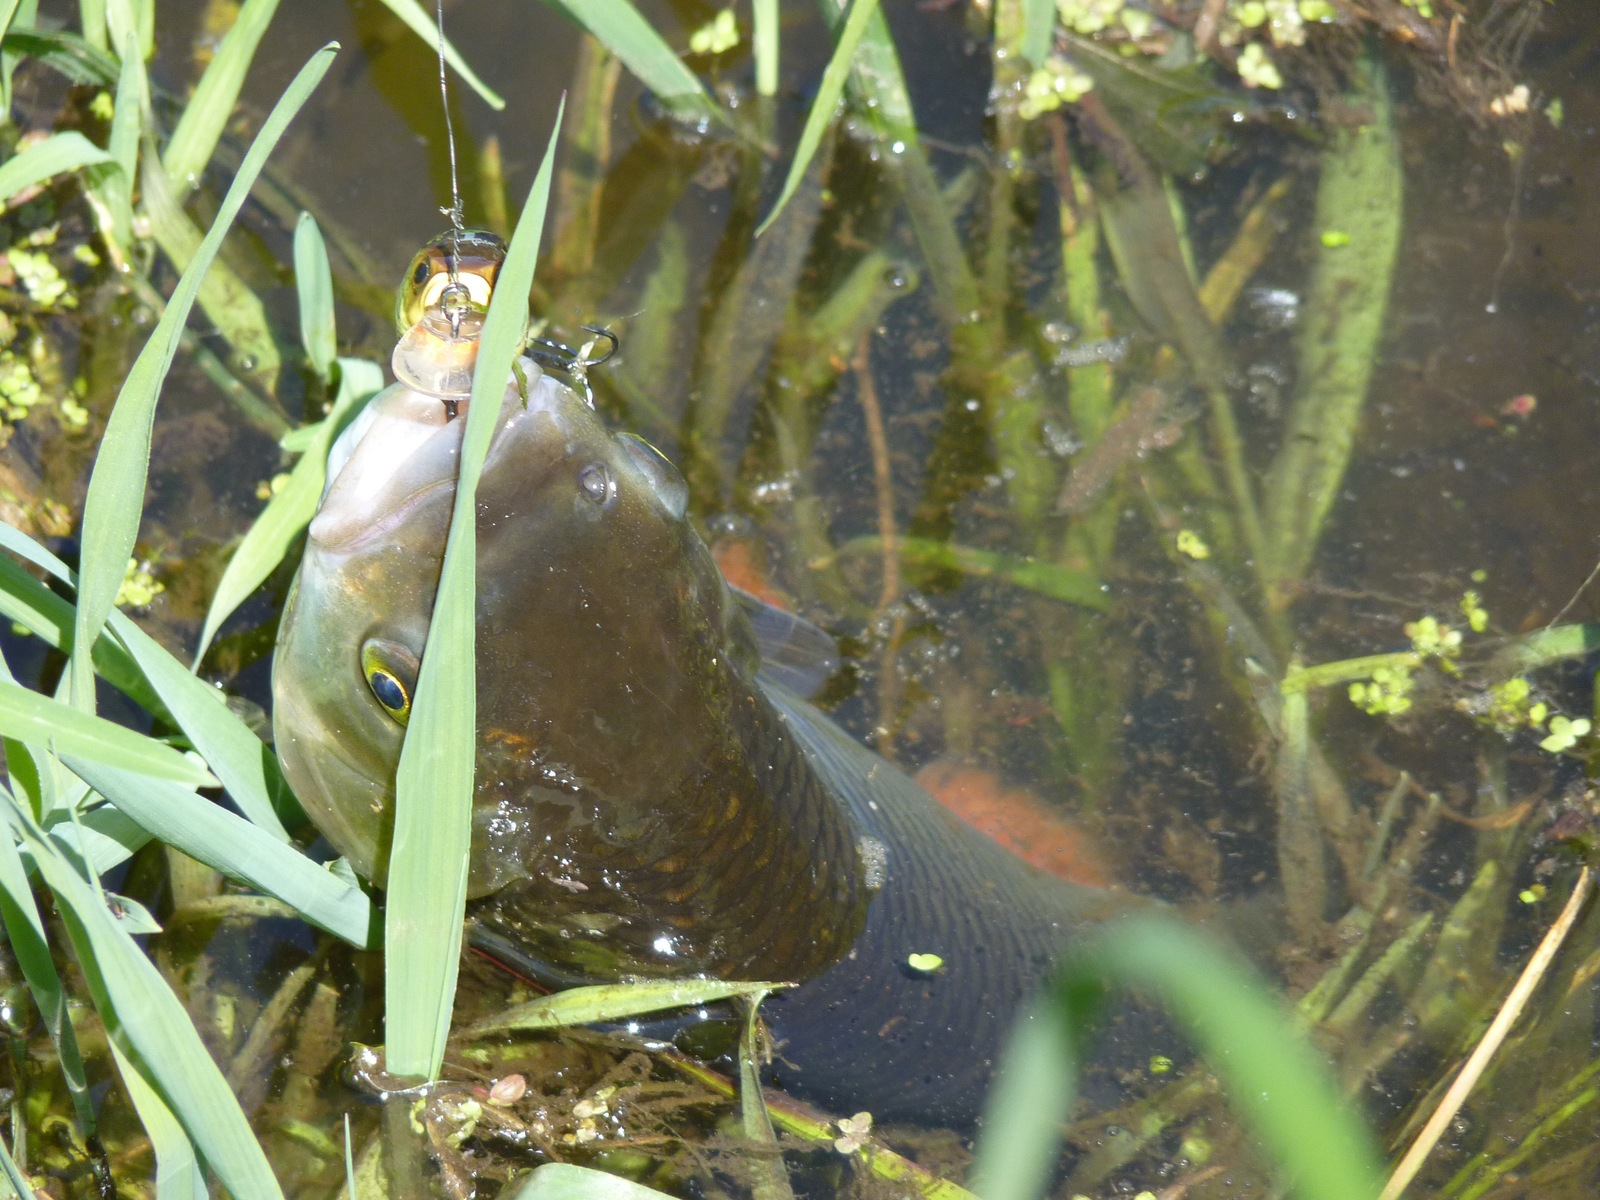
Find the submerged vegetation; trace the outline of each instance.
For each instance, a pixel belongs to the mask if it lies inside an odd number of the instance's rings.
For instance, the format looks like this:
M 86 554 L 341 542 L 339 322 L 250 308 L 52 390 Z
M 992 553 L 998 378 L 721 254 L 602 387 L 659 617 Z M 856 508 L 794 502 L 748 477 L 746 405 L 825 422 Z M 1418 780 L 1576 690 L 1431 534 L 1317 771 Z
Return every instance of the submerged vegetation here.
M 1380 1177 L 1363 1118 L 1436 1196 L 1590 1195 L 1595 1177 L 1594 922 L 1582 916 L 1597 813 L 1590 701 L 1562 663 L 1591 653 L 1596 627 L 1562 623 L 1566 593 L 1529 600 L 1506 547 L 1434 536 L 1425 560 L 1387 573 L 1349 565 L 1377 525 L 1373 395 L 1414 321 L 1400 266 L 1414 220 L 1404 137 L 1425 121 L 1482 128 L 1517 196 L 1531 145 L 1562 124 L 1564 105 L 1518 75 L 1540 3 L 1250 0 L 1146 6 L 1114 0 L 936 5 L 678 6 L 660 31 L 624 0 L 554 4 L 581 28 L 565 109 L 518 119 L 552 139 L 519 221 L 486 355 L 510 361 L 529 290 L 540 337 L 578 343 L 603 326 L 621 339 L 615 360 L 574 373 L 608 414 L 682 463 L 696 511 L 729 575 L 827 625 L 849 652 L 826 700 L 887 759 L 961 759 L 1046 792 L 1052 835 L 1103 848 L 1095 871 L 1226 920 L 1294 1006 L 1231 957 L 1155 919 L 1076 948 L 1012 1047 L 967 1183 L 986 1200 L 1108 1194 L 1375 1196 Z M 401 768 L 402 819 L 385 910 L 341 862 L 325 866 L 260 730 L 263 670 L 299 535 L 320 497 L 331 440 L 382 385 L 391 293 L 334 200 L 269 160 L 329 72 L 335 48 L 317 50 L 270 108 L 230 120 L 276 5 L 244 0 L 186 100 L 146 74 L 167 17 L 148 0 L 84 0 L 72 32 L 43 22 L 32 2 L 3 5 L 5 259 L 0 264 L 0 608 L 14 625 L 0 684 L 10 839 L 0 839 L 9 1110 L 0 1165 L 20 1195 L 312 1195 L 651 1195 L 646 1189 L 961 1196 L 968 1146 L 936 1131 L 877 1129 L 869 1114 L 818 1114 L 754 1086 L 762 1049 L 753 1018 L 697 1059 L 588 1024 L 730 998 L 723 983 L 581 989 L 542 1000 L 459 951 L 464 829 L 449 813 L 471 783 L 471 543 L 455 539 L 428 655 Z M 1139 989 L 1173 1014 L 1110 1114 L 1072 1104 L 1106 987 Z M 463 133 L 469 216 L 508 233 L 507 147 Z M 986 108 L 983 125 L 922 118 L 930 59 L 967 40 L 951 90 Z M 1489 454 L 1524 438 L 1538 404 L 1525 388 L 1472 409 Z M 391 0 L 395 32 L 427 63 L 433 17 L 410 0 Z M 466 42 L 451 64 L 492 105 Z M 1553 930 L 1504 1008 L 1530 945 Z M 776 980 L 733 990 L 752 1006 Z

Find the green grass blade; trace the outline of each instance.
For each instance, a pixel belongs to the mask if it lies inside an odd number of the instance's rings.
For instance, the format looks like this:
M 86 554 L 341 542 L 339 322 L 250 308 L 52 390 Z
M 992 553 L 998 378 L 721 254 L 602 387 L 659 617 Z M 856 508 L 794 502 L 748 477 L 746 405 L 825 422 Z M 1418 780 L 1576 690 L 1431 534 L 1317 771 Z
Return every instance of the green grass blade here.
M 386 925 L 386 1050 L 388 1069 L 397 1075 L 436 1077 L 443 1055 L 453 1003 L 464 916 L 476 742 L 475 595 L 477 481 L 498 420 L 511 365 L 526 328 L 527 306 L 548 199 L 557 137 L 563 116 L 558 112 L 547 149 L 512 238 L 485 323 L 462 444 L 458 483 L 442 571 L 411 713 L 397 771 L 393 848 L 388 871 Z
M 0 168 L 0 203 L 4 203 L 23 189 L 43 182 L 56 175 L 88 166 L 109 163 L 112 156 L 87 140 L 81 133 L 69 131 L 51 135 L 10 158 Z
M 648 88 L 670 109 L 682 116 L 703 119 L 722 120 L 720 111 L 697 78 L 629 0 L 547 0 L 599 40 Z
M 1023 10 L 1023 34 L 1020 50 L 1027 61 L 1036 67 L 1042 66 L 1050 52 L 1057 8 L 1055 0 L 1022 0 Z
M 0 914 L 9 944 L 26 981 L 42 1021 L 53 1042 L 80 1129 L 87 1135 L 95 1131 L 94 1112 L 79 1045 L 70 1019 L 65 990 L 56 969 L 45 929 L 9 828 L 0 833 Z M 6 745 L 8 765 L 14 766 L 17 743 Z
M 113 238 L 124 253 L 132 248 L 132 196 L 145 114 L 149 107 L 148 86 L 143 60 L 137 55 L 134 36 L 130 33 L 125 42 L 108 141 L 108 148 L 114 169 L 107 172 L 101 186 L 101 192 L 111 216 Z
M 70 849 L 99 876 L 124 862 L 151 840 L 150 834 L 114 806 L 101 804 L 74 817 L 64 814 L 46 823 L 46 830 L 54 840 Z
M 13 28 L 4 38 L 5 62 L 12 62 L 24 58 L 37 60 L 77 84 L 110 88 L 116 85 L 120 73 L 116 59 L 76 35 L 62 31 L 40 29 L 32 26 L 31 19 L 24 16 L 24 10 L 20 8 Z
M 8 120 L 12 104 L 11 78 L 17 56 L 7 53 L 0 60 L 0 113 Z M 3 0 L 0 4 L 0 41 L 8 32 L 19 14 L 20 0 Z M 31 24 L 34 16 L 30 13 L 24 23 Z
M 1033 1005 L 1023 1013 L 1002 1054 L 994 1088 L 986 1104 L 984 1130 L 968 1185 L 983 1200 L 1033 1200 L 1046 1194 L 1058 1154 L 1059 1130 L 1070 1114 L 1078 1068 L 1065 1020 L 1048 1003 Z
M 297 223 L 294 238 L 294 261 L 302 344 L 315 373 L 326 385 L 331 379 L 337 353 L 337 336 L 335 322 L 333 284 L 326 246 L 319 227 L 310 213 L 302 211 Z
M 106 23 L 107 11 L 107 0 L 78 0 L 80 26 L 86 39 L 89 43 L 102 50 L 108 48 Z
M 0 556 L 0 612 L 55 649 L 70 648 L 74 616 L 72 605 L 4 556 Z M 113 638 L 101 636 L 94 649 L 95 672 L 148 711 L 162 713 L 164 709 L 131 657 Z M 1 532 L 15 532 L 6 526 Z
M 665 1194 L 635 1182 L 591 1168 L 561 1163 L 550 1163 L 533 1169 L 520 1186 L 506 1193 L 506 1200 L 664 1200 Z
M 255 52 L 277 8 L 278 0 L 243 0 L 234 23 L 221 40 L 168 142 L 161 160 L 168 177 L 175 182 L 179 198 L 197 185 L 233 112 Z
M 310 428 L 312 435 L 283 488 L 271 498 L 233 553 L 219 582 L 204 624 L 194 662 L 199 665 L 219 627 L 274 571 L 315 514 L 325 484 L 327 453 L 348 414 L 382 388 L 383 372 L 376 364 L 364 360 L 343 359 L 339 390 L 329 416 Z
M 66 766 L 154 837 L 234 879 L 292 906 L 308 921 L 357 946 L 365 947 L 376 941 L 377 919 L 373 904 L 362 891 L 251 824 L 184 787 L 153 781 L 114 767 L 66 756 Z
M 193 1145 L 183 1127 L 150 1082 L 113 1040 L 109 1044 L 121 1079 L 148 1136 L 156 1159 L 154 1183 L 156 1200 L 206 1200 L 207 1192 L 203 1171 Z
M 58 752 L 76 754 L 157 779 L 165 779 L 197 787 L 219 786 L 212 774 L 176 750 L 150 738 L 81 711 L 10 682 L 0 681 L 0 735 L 55 748 Z
M 828 63 L 806 121 L 781 192 L 772 210 L 755 231 L 758 237 L 767 230 L 797 190 L 820 144 L 823 135 L 836 113 L 854 58 L 878 5 L 878 0 L 854 0 L 842 24 L 837 43 Z
M 205 1048 L 187 1012 L 142 950 L 112 917 L 98 894 L 9 795 L 5 797 L 21 830 L 24 849 L 54 896 L 108 1035 L 156 1089 L 221 1183 L 236 1200 L 282 1200 L 282 1194 L 232 1091 Z
M 105 678 L 152 712 L 174 721 L 206 760 L 245 815 L 279 841 L 289 841 L 278 811 L 296 809 L 272 751 L 225 706 L 218 691 L 194 676 L 165 649 L 122 612 L 113 609 L 109 617 L 110 636 L 102 636 L 95 646 L 95 667 Z M 9 564 L 0 565 L 0 607 L 20 620 L 39 620 L 35 633 L 50 639 L 52 622 L 60 619 L 59 599 Z M 73 587 L 77 578 L 59 559 L 13 528 L 0 522 L 0 544 L 36 564 Z M 29 608 L 14 601 L 12 588 L 33 603 Z M 130 662 L 138 678 L 137 686 L 126 678 Z
M 439 38 L 436 16 L 415 0 L 382 0 L 386 7 L 436 52 Z M 447 37 L 444 42 L 444 55 L 447 63 L 478 95 L 484 102 L 497 111 L 505 107 L 504 99 L 487 86 L 465 61 Z
M 1381 1179 L 1379 1159 L 1359 1113 L 1340 1091 L 1315 1048 L 1295 1034 L 1292 1021 L 1264 980 L 1244 963 L 1190 927 L 1166 917 L 1146 916 L 1115 923 L 1071 954 L 1058 985 L 1056 1019 L 1065 1028 L 1062 1011 L 1081 1011 L 1083 996 L 1097 992 L 1106 980 L 1157 1000 L 1189 1034 L 1251 1130 L 1277 1162 L 1292 1193 L 1304 1200 L 1366 1200 L 1378 1194 Z M 996 1097 L 1011 1102 L 1005 1113 L 991 1107 L 989 1129 L 1004 1128 L 986 1135 L 978 1153 L 977 1176 L 990 1190 L 979 1190 L 986 1200 L 1036 1200 L 1036 1181 L 1048 1178 L 1059 1142 L 1055 1134 L 1060 1110 L 1026 1103 L 1019 1090 L 1002 1081 Z M 1012 1122 L 1036 1123 L 1039 1129 L 1017 1130 Z M 1007 1052 L 1006 1063 L 1013 1063 L 1021 1052 Z
M 781 16 L 778 0 L 753 0 L 753 54 L 755 59 L 757 93 L 763 96 L 776 96 L 779 80 Z
M 473 1036 L 499 1032 L 542 1030 L 616 1020 L 675 1008 L 690 1007 L 737 997 L 756 998 L 781 989 L 789 985 L 766 982 L 734 982 L 718 980 L 654 980 L 644 982 L 574 988 L 519 1004 L 473 1025 L 467 1032 Z
M 12 1188 L 16 1196 L 27 1196 L 35 1193 L 32 1183 L 25 1177 L 4 1145 L 0 1140 L 0 1170 Z
M 197 254 L 185 270 L 163 315 L 131 368 L 112 411 L 91 476 L 84 507 L 81 547 L 84 568 L 74 634 L 71 673 L 73 702 L 92 707 L 93 691 L 90 651 L 110 610 L 136 539 L 143 506 L 155 405 L 204 275 L 273 147 L 330 65 L 337 45 L 330 45 L 317 52 L 296 77 L 272 111 L 249 150 Z
M 256 383 L 265 395 L 275 395 L 282 360 L 263 302 L 236 271 L 223 260 L 214 261 L 201 280 L 196 300 L 203 314 L 230 345 L 238 373 Z M 185 212 L 160 161 L 152 151 L 143 161 L 141 175 L 143 207 L 154 239 L 176 269 L 183 272 L 194 259 L 203 239 L 199 228 Z

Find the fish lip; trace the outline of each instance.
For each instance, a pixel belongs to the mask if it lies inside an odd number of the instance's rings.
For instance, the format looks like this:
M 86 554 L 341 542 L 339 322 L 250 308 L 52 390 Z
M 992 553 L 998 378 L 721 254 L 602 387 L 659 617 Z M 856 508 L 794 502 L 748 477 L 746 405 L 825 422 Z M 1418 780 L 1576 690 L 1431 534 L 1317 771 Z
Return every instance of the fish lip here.
M 308 539 L 324 550 L 339 552 L 354 552 L 379 539 L 409 519 L 412 514 L 432 499 L 435 493 L 447 489 L 453 492 L 456 484 L 455 477 L 436 480 L 417 489 L 383 515 L 367 523 L 352 526 L 348 531 L 329 534 L 326 529 L 318 531 L 319 520 L 314 518 L 308 530 Z
M 441 437 L 452 438 L 454 445 L 448 458 L 455 464 L 455 471 L 416 488 L 382 515 L 364 523 L 344 516 L 331 520 L 320 510 L 308 528 L 309 541 L 326 550 L 341 553 L 357 552 L 400 527 L 441 490 L 454 491 L 459 477 L 459 451 L 464 432 L 464 415 L 438 428 L 427 438 L 411 448 L 407 458 L 422 454 Z M 507 445 L 514 441 L 519 431 L 542 417 L 563 426 L 558 410 L 568 389 L 523 360 L 532 370 L 527 400 L 508 387 L 481 473 L 490 474 Z M 353 453 L 340 470 L 349 467 Z M 330 482 L 330 493 L 337 479 Z

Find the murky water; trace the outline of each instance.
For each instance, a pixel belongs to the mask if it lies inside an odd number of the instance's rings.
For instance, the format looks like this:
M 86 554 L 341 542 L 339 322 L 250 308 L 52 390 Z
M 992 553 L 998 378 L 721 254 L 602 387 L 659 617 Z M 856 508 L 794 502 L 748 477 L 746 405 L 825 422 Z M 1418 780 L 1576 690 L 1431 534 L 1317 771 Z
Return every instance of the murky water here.
M 1070 835 L 1027 825 L 1023 839 L 1075 837 L 1070 854 L 1128 887 L 1194 906 L 1295 896 L 1294 933 L 1253 948 L 1291 992 L 1305 991 L 1354 942 L 1353 914 L 1368 923 L 1367 965 L 1426 913 L 1465 932 L 1429 934 L 1325 1044 L 1379 1129 L 1396 1137 L 1478 1032 L 1572 884 L 1571 862 L 1542 834 L 1564 812 L 1590 816 L 1581 762 L 1484 728 L 1452 707 L 1499 677 L 1424 674 L 1411 711 L 1392 721 L 1357 712 L 1340 684 L 1314 696 L 1312 726 L 1349 806 L 1344 834 L 1317 843 L 1319 883 L 1288 868 L 1275 774 L 1283 754 L 1252 700 L 1240 659 L 1258 654 L 1244 627 L 1214 614 L 1242 611 L 1277 658 L 1312 664 L 1406 648 L 1405 624 L 1429 613 L 1462 628 L 1461 595 L 1475 588 L 1495 635 L 1591 618 L 1596 598 L 1579 590 L 1598 557 L 1589 520 L 1600 494 L 1588 451 L 1600 434 L 1599 37 L 1582 3 L 1557 3 L 1507 78 L 1530 88 L 1531 112 L 1502 120 L 1442 96 L 1435 67 L 1387 53 L 1404 177 L 1404 228 L 1367 406 L 1314 563 L 1272 606 L 1261 604 L 1243 559 L 1218 543 L 1212 591 L 1171 547 L 1176 532 L 1219 528 L 1185 480 L 1221 477 L 1203 387 L 1163 357 L 1134 273 L 1099 255 L 1105 328 L 1077 330 L 1060 279 L 1063 181 L 1094 182 L 1096 148 L 1047 117 L 1021 141 L 1014 172 L 997 159 L 998 124 L 985 113 L 989 52 L 962 5 L 886 4 L 932 162 L 980 281 L 990 359 L 968 348 L 878 152 L 841 137 L 811 227 L 781 223 L 753 253 L 747 232 L 774 197 L 828 43 L 810 8 L 786 5 L 785 92 L 770 115 L 747 96 L 740 110 L 785 148 L 773 156 L 671 128 L 623 76 L 592 169 L 569 149 L 570 189 L 548 232 L 543 305 L 563 338 L 592 321 L 619 331 L 623 352 L 593 379 L 601 404 L 685 465 L 708 529 L 764 566 L 764 581 L 844 640 L 854 670 L 832 690 L 840 720 L 906 767 L 970 768 L 968 807 L 1033 805 L 1073 824 Z M 377 4 L 285 0 L 246 87 L 246 112 L 258 118 L 312 49 L 335 38 L 346 50 L 273 159 L 276 189 L 318 215 L 334 249 L 345 351 L 387 359 L 389 289 L 420 242 L 438 231 L 449 191 L 433 55 Z M 1304 95 L 1294 119 L 1256 107 L 1228 125 L 1232 147 L 1204 177 L 1175 186 L 1202 275 L 1276 179 L 1288 188 L 1267 219 L 1278 235 L 1220 330 L 1247 478 L 1264 488 L 1296 393 L 1295 347 L 1320 234 L 1313 217 L 1321 126 Z M 330 1088 L 312 1088 L 376 1003 L 374 968 L 253 926 L 249 954 L 221 934 L 202 956 L 175 934 L 165 951 L 203 1010 L 213 989 L 252 1011 L 289 987 L 290 1069 L 273 1080 L 234 1023 L 214 1027 L 307 1195 L 336 1187 L 342 1169 L 293 1111 L 297 1096 L 322 1119 Z M 1492 1196 L 1591 1194 L 1598 1105 L 1571 1077 L 1594 1050 L 1592 964 L 1600 939 L 1592 921 L 1579 928 L 1521 1034 L 1427 1177 L 1443 1195 L 1484 1194 L 1450 1175 L 1477 1152 L 1498 1160 L 1557 1108 L 1568 1114 L 1484 1186 Z M 192 645 L 223 555 L 258 509 L 257 487 L 282 467 L 275 444 L 181 359 L 160 409 L 143 545 L 165 585 L 146 622 L 174 647 Z M 468 221 L 486 219 L 478 152 L 498 137 L 513 207 L 521 199 L 580 50 L 575 32 L 542 5 L 450 5 L 449 33 L 509 106 L 498 115 L 454 88 Z M 1107 338 L 1128 340 L 1115 395 L 1159 379 L 1170 400 L 1070 519 L 1050 510 L 1063 480 L 1089 460 L 1071 388 L 1097 366 L 1048 365 L 1052 354 Z M 884 583 L 885 521 L 896 538 L 946 539 L 976 552 L 1096 572 L 1102 613 L 1048 581 L 966 575 L 906 544 Z M 265 706 L 271 627 L 288 578 L 285 571 L 228 626 L 212 666 L 232 691 Z M 238 264 L 286 331 L 294 329 L 286 220 L 264 205 L 249 213 Z M 92 441 L 26 423 L 5 451 L 75 507 Z M 195 4 L 164 8 L 156 79 L 180 95 L 191 76 Z M 1157 1186 L 1176 1156 L 1176 1134 L 1073 1187 Z M 1589 673 L 1574 665 L 1535 677 L 1549 703 L 1575 717 L 1591 709 Z M 574 1049 L 552 1094 L 639 1080 Z M 1036 406 L 1020 461 L 984 433 L 1019 395 Z M 712 9 L 684 3 L 649 12 L 678 44 Z M 556 1154 L 574 1129 L 570 1098 L 534 1142 Z M 603 178 L 592 240 L 563 241 Z M 1020 476 L 1033 469 L 1046 504 L 1019 519 Z M 842 341 L 820 336 L 829 299 L 848 312 Z M 747 93 L 748 62 L 731 55 L 719 82 Z M 1017 354 L 1028 360 L 1017 387 L 992 387 Z M 286 370 L 283 405 L 296 416 L 304 386 Z M 1482 909 L 1456 906 L 1478 878 Z M 845 305 L 853 270 L 866 300 Z

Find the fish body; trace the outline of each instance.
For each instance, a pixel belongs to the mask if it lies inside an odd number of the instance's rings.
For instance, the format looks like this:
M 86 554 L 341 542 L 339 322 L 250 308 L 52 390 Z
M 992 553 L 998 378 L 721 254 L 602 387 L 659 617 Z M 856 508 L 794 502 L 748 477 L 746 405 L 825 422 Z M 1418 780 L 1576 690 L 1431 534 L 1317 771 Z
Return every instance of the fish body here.
M 1002 1037 L 1021 1003 L 1080 929 L 1128 907 L 1127 897 L 1047 877 L 953 818 L 899 770 L 854 741 L 788 686 L 802 680 L 806 624 L 733 593 L 686 515 L 687 488 L 675 468 L 643 440 L 609 431 L 590 403 L 526 358 L 509 379 L 477 494 L 477 745 L 468 913 L 474 928 L 567 983 L 692 976 L 796 982 L 763 1006 L 777 1038 L 779 1082 L 827 1106 L 960 1125 L 973 1120 Z M 454 497 L 466 397 L 417 391 L 411 370 L 358 416 L 330 454 L 329 479 L 281 625 L 274 669 L 274 735 L 287 777 L 318 828 L 361 875 L 382 887 L 393 826 L 394 776 L 439 576 Z

